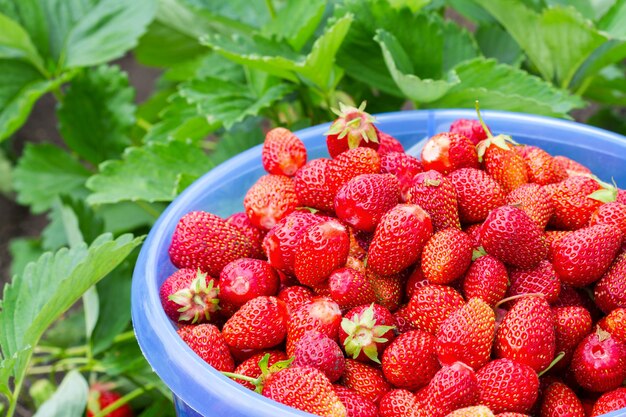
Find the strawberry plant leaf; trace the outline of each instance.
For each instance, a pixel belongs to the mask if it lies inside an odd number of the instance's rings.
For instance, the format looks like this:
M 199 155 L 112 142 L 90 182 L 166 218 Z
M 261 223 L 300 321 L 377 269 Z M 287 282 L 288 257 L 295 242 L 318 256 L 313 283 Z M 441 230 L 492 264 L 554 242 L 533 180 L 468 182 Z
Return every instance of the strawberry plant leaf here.
M 581 99 L 555 87 L 548 83 L 519 69 L 503 64 L 499 64 L 493 59 L 489 60 L 478 58 L 458 65 L 454 70 L 460 81 L 457 85 L 453 86 L 443 98 L 431 104 L 435 107 L 466 107 L 478 99 L 483 107 L 522 112 L 532 107 L 534 113 L 558 117 L 567 117 L 567 113 L 574 108 L 582 107 L 584 103 Z
M 33 212 L 40 213 L 50 208 L 59 195 L 64 194 L 79 198 L 86 196 L 87 192 L 84 186 L 86 180 L 89 176 L 89 172 L 81 163 L 59 147 L 49 144 L 27 144 L 23 155 L 20 159 L 14 171 L 14 187 L 17 193 L 17 201 L 23 204 L 30 205 Z
M 300 51 L 311 37 L 319 24 L 321 20 L 326 6 L 327 0 L 312 0 L 307 2 L 297 1 L 290 1 L 277 13 L 276 18 L 268 22 L 263 29 L 263 35 L 270 37 L 275 36 L 276 38 L 287 41 L 295 51 Z
M 11 162 L 7 158 L 4 152 L 0 148 L 0 194 L 9 194 L 12 190 L 12 172 L 13 168 Z
M 484 56 L 488 58 L 495 58 L 500 62 L 518 67 L 523 62 L 524 58 L 522 50 L 512 37 L 497 23 L 491 23 L 482 25 L 478 27 L 475 33 L 476 40 Z
M 133 249 L 140 245 L 143 238 L 135 238 L 131 235 L 124 235 L 114 240 L 110 234 L 103 234 L 89 246 L 82 244 L 70 249 L 63 248 L 55 253 L 47 252 L 35 262 L 28 265 L 21 275 L 15 275 L 10 284 L 5 285 L 2 300 L 0 304 L 0 324 L 3 330 L 0 334 L 0 344 L 3 358 L 9 358 L 28 346 L 36 346 L 46 329 L 78 300 L 86 290 L 105 276 L 126 258 Z M 19 387 L 31 354 L 20 356 L 15 362 L 13 375 Z
M 127 148 L 121 160 L 109 160 L 101 164 L 99 173 L 89 178 L 86 185 L 92 192 L 86 200 L 91 205 L 116 203 L 122 201 L 145 201 L 149 202 L 164 201 L 172 201 L 177 194 L 177 184 L 181 175 L 186 174 L 197 178 L 209 170 L 212 166 L 208 157 L 197 147 L 191 143 L 179 141 L 175 141 L 167 143 L 150 143 L 142 147 L 135 147 Z
M 48 214 L 49 223 L 42 233 L 42 245 L 45 250 L 56 250 L 64 246 L 72 246 L 70 242 L 85 242 L 89 243 L 105 231 L 104 220 L 94 212 L 92 208 L 86 204 L 83 200 L 77 200 L 66 196 L 62 196 L 59 200 L 54 203 L 51 210 Z
M 138 61 L 144 65 L 168 68 L 193 59 L 207 52 L 206 48 L 200 45 L 196 38 L 187 35 L 178 31 L 164 23 L 159 21 L 154 21 L 148 28 L 146 32 L 139 40 L 138 46 L 133 51 Z
M 204 12 L 214 20 L 227 19 L 240 22 L 251 27 L 260 28 L 272 18 L 267 8 L 265 0 L 231 0 L 226 2 L 221 0 L 182 0 L 182 2 L 199 12 Z
M 63 380 L 54 394 L 46 401 L 40 407 L 33 417 L 83 417 L 87 405 L 88 391 L 89 388 L 87 382 L 80 372 L 73 370 L 66 374 Z
M 44 252 L 40 239 L 30 238 L 17 238 L 11 240 L 9 244 L 9 252 L 12 260 L 10 270 L 10 275 L 12 276 L 17 274 L 21 274 L 27 264 L 36 261 Z
M 133 102 L 134 96 L 134 91 L 129 85 L 127 76 L 118 66 L 100 66 L 83 72 L 74 78 L 64 97 L 58 109 L 59 129 L 67 146 L 85 159 L 96 165 L 104 160 L 116 157 L 131 143 L 128 137 L 130 128 L 134 123 L 135 106 Z
M 608 33 L 613 37 L 622 39 L 626 38 L 626 0 L 617 0 L 598 23 L 598 28 Z
M 122 56 L 128 50 L 136 45 L 137 39 L 141 36 L 152 19 L 156 11 L 156 0 L 137 0 L 130 2 L 123 0 L 101 0 L 79 20 L 77 24 L 69 31 L 66 42 L 65 59 L 65 67 L 69 68 L 98 65 Z
M 591 84 L 585 93 L 586 97 L 592 100 L 609 105 L 622 106 L 626 106 L 626 78 L 624 66 L 608 66 L 601 71 L 597 76 L 593 77 Z
M 0 58 L 24 58 L 37 68 L 43 68 L 43 61 L 26 30 L 17 22 L 0 12 Z
M 531 9 L 519 0 L 474 0 L 491 13 L 506 29 L 527 54 L 529 59 L 539 71 L 544 79 L 564 88 L 569 87 L 577 71 L 596 49 L 607 41 L 607 37 L 596 29 L 575 8 L 558 6 L 546 9 L 539 13 Z M 567 48 L 562 47 L 567 44 Z

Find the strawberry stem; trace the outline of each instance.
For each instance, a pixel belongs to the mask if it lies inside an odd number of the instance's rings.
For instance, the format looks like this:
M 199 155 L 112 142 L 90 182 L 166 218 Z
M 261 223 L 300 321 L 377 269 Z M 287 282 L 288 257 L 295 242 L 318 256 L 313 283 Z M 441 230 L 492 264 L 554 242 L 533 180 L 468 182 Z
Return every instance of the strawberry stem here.
M 223 371 L 221 373 L 226 376 L 232 379 L 238 379 L 249 382 L 250 383 L 256 386 L 258 385 L 259 379 L 260 378 L 254 378 L 247 376 L 229 372 Z
M 520 298 L 531 297 L 545 297 L 545 295 L 541 293 L 529 293 L 527 294 L 520 294 L 506 298 L 501 300 L 496 304 L 494 308 L 497 308 L 503 304 Z
M 565 352 L 561 351 L 553 360 L 548 367 L 539 373 L 538 376 L 541 377 L 545 374 L 558 363 L 558 362 L 562 360 L 565 355 Z
M 144 387 L 138 388 L 115 401 L 104 408 L 94 415 L 94 417 L 105 417 L 119 408 L 124 405 L 128 403 L 135 398 L 155 388 L 157 386 L 153 384 L 149 384 Z
M 478 118 L 480 123 L 488 137 L 491 138 L 494 136 L 485 123 L 481 115 L 480 111 L 479 100 L 475 100 L 475 106 Z

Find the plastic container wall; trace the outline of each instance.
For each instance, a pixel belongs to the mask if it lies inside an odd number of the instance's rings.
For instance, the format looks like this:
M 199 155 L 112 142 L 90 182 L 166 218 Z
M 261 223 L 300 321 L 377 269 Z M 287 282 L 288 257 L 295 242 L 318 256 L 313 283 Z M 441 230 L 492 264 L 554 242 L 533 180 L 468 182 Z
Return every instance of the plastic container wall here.
M 310 415 L 269 400 L 226 378 L 203 361 L 177 336 L 175 327 L 162 310 L 158 293 L 160 285 L 175 269 L 169 260 L 168 249 L 173 231 L 179 219 L 192 210 L 205 210 L 224 217 L 243 209 L 242 204 L 246 190 L 264 173 L 261 162 L 261 147 L 257 146 L 233 158 L 210 171 L 184 191 L 164 212 L 153 227 L 143 246 L 134 272 L 132 290 L 132 315 L 134 327 L 141 350 L 155 371 L 174 393 L 177 413 L 181 417 L 275 417 L 301 417 Z M 484 119 L 494 133 L 510 134 L 517 142 L 540 146 L 554 155 L 565 155 L 584 164 L 606 181 L 615 180 L 622 188 L 626 187 L 626 137 L 572 122 L 508 112 L 483 111 Z M 409 153 L 418 156 L 425 139 L 439 132 L 448 130 L 451 122 L 459 118 L 476 118 L 475 112 L 470 110 L 433 110 L 390 113 L 377 116 L 378 127 L 401 141 Z M 309 159 L 327 155 L 323 133 L 327 130 L 329 123 L 295 132 L 306 145 Z M 625 409 L 606 415 L 611 417 L 626 416 Z

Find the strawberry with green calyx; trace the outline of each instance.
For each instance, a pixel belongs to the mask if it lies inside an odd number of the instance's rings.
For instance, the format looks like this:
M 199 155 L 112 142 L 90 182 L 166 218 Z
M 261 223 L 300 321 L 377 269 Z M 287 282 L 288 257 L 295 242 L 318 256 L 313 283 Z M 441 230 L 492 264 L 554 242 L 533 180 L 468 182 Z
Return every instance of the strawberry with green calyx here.
M 606 192 L 599 194 L 595 194 L 596 191 L 600 191 L 602 187 L 596 180 L 587 176 L 574 176 L 554 185 L 551 198 L 554 209 L 554 213 L 549 224 L 560 230 L 577 230 L 587 225 L 591 216 L 604 202 L 595 199 L 607 197 Z
M 372 361 L 381 364 L 379 356 L 392 341 L 395 336 L 394 332 L 393 317 L 389 311 L 381 306 L 373 303 L 369 306 L 365 305 L 357 307 L 349 311 L 344 317 L 341 322 L 341 327 L 339 331 L 339 339 L 344 348 L 346 354 L 354 359 L 365 362 Z
M 278 361 L 274 361 L 270 365 L 271 355 L 269 352 L 264 354 L 259 358 L 258 363 L 259 376 L 255 377 L 234 372 L 222 371 L 222 374 L 232 379 L 237 380 L 237 382 L 244 381 L 251 385 L 253 390 L 258 393 L 262 393 L 267 378 L 272 374 L 288 368 L 292 363 L 294 359 L 293 357 Z M 252 360 L 258 356 L 256 355 L 249 359 Z
M 177 330 L 178 334 L 185 343 L 202 359 L 217 370 L 231 372 L 235 369 L 233 358 L 223 335 L 217 327 L 212 324 L 204 323 L 196 325 L 184 325 Z
M 289 359 L 283 351 L 277 350 L 271 350 L 269 351 L 262 351 L 255 354 L 246 359 L 236 367 L 233 373 L 239 375 L 246 376 L 251 378 L 258 379 L 263 373 L 260 366 L 260 362 L 265 364 L 263 365 L 269 368 L 278 362 L 285 361 Z M 255 385 L 245 380 L 238 378 L 234 378 L 237 383 L 239 383 L 249 389 L 254 391 L 256 389 Z M 266 355 L 267 359 L 263 360 Z
M 626 252 L 621 252 L 613 262 L 609 269 L 601 278 L 597 283 L 594 291 L 596 304 L 603 312 L 607 314 L 618 308 L 626 308 Z
M 185 323 L 196 323 L 209 322 L 214 314 L 220 309 L 218 296 L 219 290 L 215 284 L 215 280 L 199 270 L 185 268 L 177 271 L 165 280 L 160 289 L 160 297 L 163 308 L 168 317 L 175 321 Z
M 379 140 L 377 130 L 374 125 L 376 119 L 364 110 L 366 106 L 365 100 L 358 108 L 339 103 L 339 110 L 331 109 L 338 117 L 331 125 L 329 129 L 325 134 L 329 154 L 333 158 L 345 151 L 351 149 L 361 146 L 377 149 L 379 145 Z
M 571 366 L 575 379 L 581 387 L 594 392 L 606 392 L 620 387 L 626 376 L 626 345 L 622 343 L 600 328 L 586 336 L 576 349 L 573 356 Z
M 107 408 L 111 406 L 116 407 L 106 414 L 105 417 L 132 417 L 134 416 L 133 412 L 128 403 L 122 402 L 123 397 L 113 389 L 113 384 L 105 384 L 97 382 L 90 386 L 88 394 L 86 417 L 93 417 Z M 119 404 L 119 406 L 114 406 L 113 404 Z
M 613 181 L 613 184 L 608 183 L 601 180 L 595 175 L 591 175 L 590 178 L 594 179 L 598 183 L 601 188 L 588 195 L 587 197 L 598 201 L 604 203 L 608 203 L 617 201 L 618 191 L 617 185 Z
M 508 193 L 522 185 L 528 182 L 527 166 L 524 160 L 513 148 L 517 144 L 510 136 L 501 134 L 494 136 L 484 123 L 480 111 L 478 101 L 476 101 L 476 110 L 480 121 L 488 137 L 476 146 L 478 159 L 483 165 L 486 171 L 494 180 L 500 184 L 505 192 Z

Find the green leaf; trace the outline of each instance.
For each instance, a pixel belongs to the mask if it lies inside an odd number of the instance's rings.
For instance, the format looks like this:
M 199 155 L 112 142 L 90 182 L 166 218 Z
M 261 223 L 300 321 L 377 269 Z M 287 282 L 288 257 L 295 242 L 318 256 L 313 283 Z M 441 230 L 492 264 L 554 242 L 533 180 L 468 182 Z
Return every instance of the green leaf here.
M 480 100 L 481 106 L 485 108 L 524 112 L 531 108 L 533 113 L 559 117 L 567 117 L 567 113 L 573 108 L 582 107 L 585 103 L 578 98 L 554 87 L 548 83 L 519 69 L 503 64 L 498 64 L 494 59 L 488 60 L 479 58 L 458 65 L 454 71 L 459 78 L 460 82 L 448 91 L 446 95 L 436 102 L 432 103 L 432 107 L 472 107 L 476 99 Z
M 74 346 L 84 345 L 86 343 L 85 328 L 86 327 L 84 310 L 81 305 L 79 308 L 74 308 L 65 313 L 45 331 L 39 345 L 66 348 Z
M 117 235 L 139 229 L 148 231 L 156 220 L 153 214 L 146 212 L 146 210 L 135 203 L 129 202 L 123 202 L 111 205 L 105 205 L 98 208 L 97 212 L 102 218 L 104 222 L 104 229 Z M 165 205 L 160 203 L 156 203 L 151 205 L 155 212 L 160 213 L 165 209 Z
M 28 346 L 16 352 L 11 356 L 5 356 L 4 351 L 0 356 L 1 361 L 0 362 L 0 393 L 4 394 L 7 398 L 12 395 L 9 385 L 9 379 L 13 376 L 15 364 L 23 361 L 27 361 L 32 353 L 32 346 Z
M 87 187 L 94 192 L 86 199 L 90 205 L 117 203 L 121 201 L 172 201 L 177 194 L 177 185 L 182 175 L 186 174 L 197 178 L 208 171 L 212 166 L 208 158 L 198 147 L 186 142 L 174 141 L 167 143 L 151 143 L 139 148 L 135 147 L 127 148 L 121 160 L 113 160 L 107 161 L 100 165 L 100 172 L 90 178 L 87 183 Z
M 164 23 L 159 21 L 154 21 L 148 28 L 146 32 L 139 40 L 138 46 L 135 48 L 134 53 L 137 60 L 144 65 L 162 67 L 172 67 L 193 59 L 206 52 L 206 48 L 200 45 L 197 38 L 189 36 L 176 30 Z
M 35 346 L 47 328 L 76 302 L 88 288 L 96 283 L 122 262 L 135 247 L 139 246 L 143 238 L 134 238 L 130 235 L 123 235 L 113 241 L 111 234 L 105 234 L 96 239 L 90 247 L 83 244 L 71 249 L 61 249 L 55 253 L 45 253 L 34 263 L 29 264 L 21 275 L 17 275 L 4 288 L 3 298 L 0 304 L 0 325 L 4 331 L 0 335 L 0 345 L 4 357 L 11 357 L 16 353 L 28 346 Z M 28 357 L 23 357 L 16 361 L 14 375 L 17 383 L 21 382 L 28 363 Z
M 193 80 L 181 85 L 179 89 L 180 96 L 186 99 L 188 103 L 196 106 L 199 114 L 205 117 L 209 124 L 220 123 L 227 129 L 231 128 L 233 124 L 242 121 L 245 117 L 258 115 L 262 110 L 269 107 L 277 101 L 281 100 L 285 95 L 293 91 L 293 87 L 284 83 L 272 86 L 258 98 L 246 85 L 211 77 L 206 78 Z
M 606 32 L 613 37 L 622 39 L 626 38 L 626 0 L 617 0 L 603 17 L 598 24 L 598 28 Z
M 313 45 L 311 51 L 305 56 L 297 53 L 288 45 L 274 41 L 259 35 L 249 36 L 240 36 L 208 35 L 201 38 L 202 43 L 235 62 L 264 71 L 281 78 L 296 82 L 302 77 L 324 90 L 330 89 L 337 82 L 337 73 L 334 69 L 334 62 L 338 49 L 347 33 L 353 18 L 351 14 L 338 19 L 320 36 Z
M 20 159 L 14 171 L 14 187 L 17 193 L 17 201 L 23 204 L 30 205 L 33 212 L 40 213 L 50 208 L 57 197 L 62 194 L 70 195 L 76 198 L 82 198 L 87 194 L 84 184 L 89 175 L 89 171 L 70 155 L 61 149 L 51 144 L 27 144 L 23 155 Z
M 585 92 L 585 97 L 592 100 L 609 105 L 622 106 L 626 106 L 626 76 L 624 66 L 609 66 L 602 70 L 598 75 L 593 78 L 591 83 Z
M 142 35 L 153 18 L 156 11 L 156 0 L 135 0 L 131 2 L 124 0 L 101 0 L 68 33 L 65 66 L 69 68 L 96 65 L 121 57 L 128 50 L 134 47 L 137 43 L 137 39 Z
M 131 280 L 136 256 L 132 255 L 113 271 L 104 279 L 97 284 L 97 291 L 99 310 L 99 316 L 90 338 L 93 354 L 96 355 L 108 349 L 113 342 L 114 338 L 124 331 L 129 326 L 131 315 Z
M 300 51 L 311 37 L 315 31 L 321 20 L 326 6 L 327 0 L 312 0 L 308 1 L 288 1 L 286 6 L 279 11 L 275 19 L 271 20 L 263 29 L 263 34 L 267 36 L 275 36 L 279 39 L 283 39 L 287 41 L 295 51 Z
M 46 17 L 45 3 L 40 0 L 22 0 L 18 1 L 8 0 L 0 0 L 0 11 L 19 24 L 23 27 L 40 53 L 44 56 L 49 55 L 49 42 L 48 23 Z
M 88 384 L 84 377 L 77 370 L 73 370 L 67 373 L 59 387 L 49 400 L 44 403 L 37 411 L 33 417 L 83 417 L 87 405 L 88 389 Z
M 414 74 L 414 70 L 409 58 L 396 38 L 391 34 L 383 30 L 378 30 L 375 40 L 379 43 L 382 50 L 385 61 L 394 80 L 399 88 L 406 97 L 418 103 L 428 103 L 439 99 L 447 93 L 459 81 L 455 73 L 450 73 L 447 78 L 438 80 L 421 78 Z
M 40 239 L 28 238 L 15 238 L 10 241 L 9 246 L 9 251 L 11 255 L 12 263 L 11 261 L 10 275 L 12 276 L 17 274 L 21 274 L 28 263 L 35 261 L 44 253 Z
M 131 127 L 134 123 L 135 106 L 133 102 L 134 96 L 134 89 L 129 86 L 127 75 L 118 66 L 100 66 L 83 72 L 74 78 L 64 97 L 58 109 L 59 128 L 66 144 L 80 156 L 96 165 L 104 160 L 116 157 L 131 143 L 128 136 Z
M 36 48 L 32 42 L 28 34 L 22 26 L 4 14 L 0 13 L 0 58 L 24 58 L 37 68 L 43 68 L 43 61 Z
M 265 135 L 261 127 L 262 120 L 257 119 L 248 119 L 246 122 L 238 124 L 231 130 L 225 133 L 217 143 L 215 148 L 209 156 L 212 164 L 217 165 L 238 154 L 256 145 L 263 143 Z
M 66 196 L 61 196 L 61 198 L 53 204 L 52 210 L 48 213 L 49 223 L 42 233 L 43 240 L 42 245 L 45 250 L 56 250 L 63 246 L 73 246 L 72 242 L 77 243 L 85 242 L 89 243 L 105 231 L 104 226 L 104 221 L 82 200 L 76 200 Z
M 519 0 L 474 0 L 490 12 L 507 30 L 525 52 L 544 78 L 564 88 L 568 87 L 577 71 L 591 54 L 606 41 L 607 37 L 598 31 L 575 8 L 558 6 L 546 9 L 541 13 L 536 12 L 525 5 Z
M 44 94 L 54 89 L 72 75 L 67 73 L 63 79 L 47 80 L 33 67 L 26 62 L 12 59 L 0 59 L 0 101 L 0 141 L 6 138 L 16 131 L 26 120 L 35 102 Z
M 626 135 L 626 122 L 624 119 L 623 114 L 620 114 L 619 108 L 611 108 L 603 107 L 588 119 L 587 123 L 624 135 Z
M 9 194 L 12 190 L 12 172 L 13 168 L 11 162 L 7 158 L 4 152 L 0 148 L 0 193 L 5 194 Z
M 493 23 L 491 24 L 485 24 L 478 27 L 475 33 L 476 40 L 484 56 L 488 58 L 495 58 L 500 62 L 515 66 L 519 66 L 523 62 L 524 58 L 522 50 L 512 37 L 498 24 Z
M 183 0 L 183 2 L 193 7 L 198 11 L 204 11 L 209 13 L 214 16 L 241 22 L 252 27 L 259 28 L 268 22 L 271 18 L 266 5 L 265 0 L 232 0 L 228 1 L 216 0 Z

